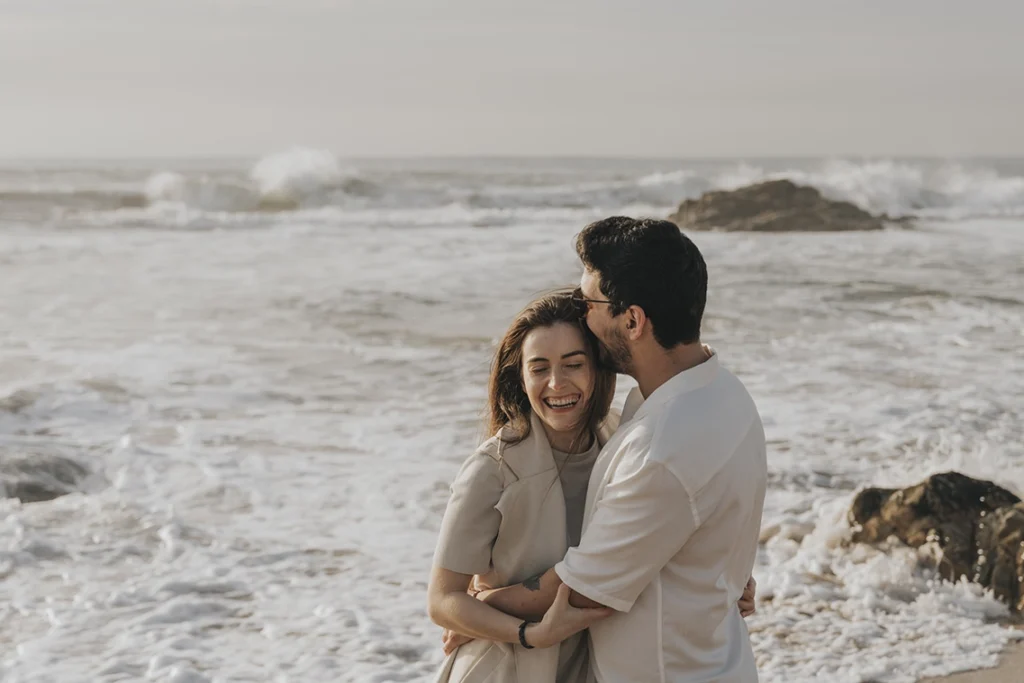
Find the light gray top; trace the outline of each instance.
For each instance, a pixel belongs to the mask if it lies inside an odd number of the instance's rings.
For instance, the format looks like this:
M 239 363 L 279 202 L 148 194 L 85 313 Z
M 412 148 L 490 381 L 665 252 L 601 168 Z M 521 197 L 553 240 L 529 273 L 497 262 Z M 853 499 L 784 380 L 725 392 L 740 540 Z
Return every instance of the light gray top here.
M 569 454 L 553 449 L 552 454 L 559 469 L 559 476 L 565 500 L 566 512 L 566 527 L 569 547 L 574 547 L 579 545 L 588 486 L 592 470 L 600 451 L 597 441 L 595 438 L 590 449 L 581 454 Z

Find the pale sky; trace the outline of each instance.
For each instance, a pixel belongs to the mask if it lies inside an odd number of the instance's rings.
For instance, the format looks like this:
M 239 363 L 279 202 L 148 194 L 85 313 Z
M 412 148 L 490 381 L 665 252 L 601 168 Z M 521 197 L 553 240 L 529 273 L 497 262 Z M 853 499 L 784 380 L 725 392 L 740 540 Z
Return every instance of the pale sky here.
M 849 155 L 1024 156 L 1024 3 L 1019 0 L 745 0 L 200 0 L 0 0 L 0 157 L 258 156 L 296 145 L 328 148 L 340 156 L 497 155 L 669 156 L 676 157 Z

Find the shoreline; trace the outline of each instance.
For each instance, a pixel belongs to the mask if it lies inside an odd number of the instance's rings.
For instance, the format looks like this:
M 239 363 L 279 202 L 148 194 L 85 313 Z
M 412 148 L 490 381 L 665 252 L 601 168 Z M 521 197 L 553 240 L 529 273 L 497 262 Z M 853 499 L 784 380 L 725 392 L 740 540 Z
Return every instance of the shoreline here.
M 999 656 L 999 660 L 996 666 L 990 668 L 969 670 L 943 676 L 922 678 L 917 683 L 1019 683 L 1024 677 L 1024 639 L 1009 642 Z

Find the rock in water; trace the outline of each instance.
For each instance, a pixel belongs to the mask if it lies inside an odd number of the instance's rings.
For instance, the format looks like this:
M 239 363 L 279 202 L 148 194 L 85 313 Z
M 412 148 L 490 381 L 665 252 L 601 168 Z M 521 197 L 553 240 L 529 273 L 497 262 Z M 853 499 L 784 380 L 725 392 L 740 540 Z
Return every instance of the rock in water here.
M 1011 506 L 1000 508 L 980 521 L 977 536 L 977 547 L 983 551 L 976 562 L 974 579 L 983 585 L 991 588 L 996 596 L 1018 611 L 1024 611 L 1024 502 Z
M 797 231 L 848 231 L 879 230 L 884 227 L 884 221 L 849 202 L 828 200 L 815 188 L 797 185 L 784 179 L 765 182 L 729 191 L 708 192 L 698 199 L 684 201 L 675 214 L 668 218 L 683 228 L 705 230 L 775 232 Z
M 90 472 L 83 466 L 75 461 L 65 457 L 43 453 L 10 455 L 0 450 L 0 497 L 16 497 L 24 503 L 47 501 L 79 490 L 82 483 L 90 476 Z
M 1024 576 L 1024 505 L 1016 495 L 990 481 L 974 479 L 956 472 L 932 475 L 922 483 L 902 489 L 868 488 L 857 494 L 848 513 L 849 520 L 854 527 L 853 542 L 879 543 L 891 536 L 914 548 L 933 542 L 942 550 L 938 570 L 943 578 L 953 581 L 965 577 L 993 590 L 995 595 L 1016 610 L 1024 610 L 1024 585 L 1020 577 Z

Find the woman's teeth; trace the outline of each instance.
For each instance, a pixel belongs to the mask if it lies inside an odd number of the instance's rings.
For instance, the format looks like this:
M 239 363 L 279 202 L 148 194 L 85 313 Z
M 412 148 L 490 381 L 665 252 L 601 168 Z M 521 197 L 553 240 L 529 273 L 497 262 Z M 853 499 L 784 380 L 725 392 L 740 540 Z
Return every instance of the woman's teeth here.
M 550 407 L 556 409 L 561 409 L 573 407 L 578 403 L 580 397 L 578 395 L 573 397 L 559 398 L 552 398 L 544 399 L 545 403 Z

